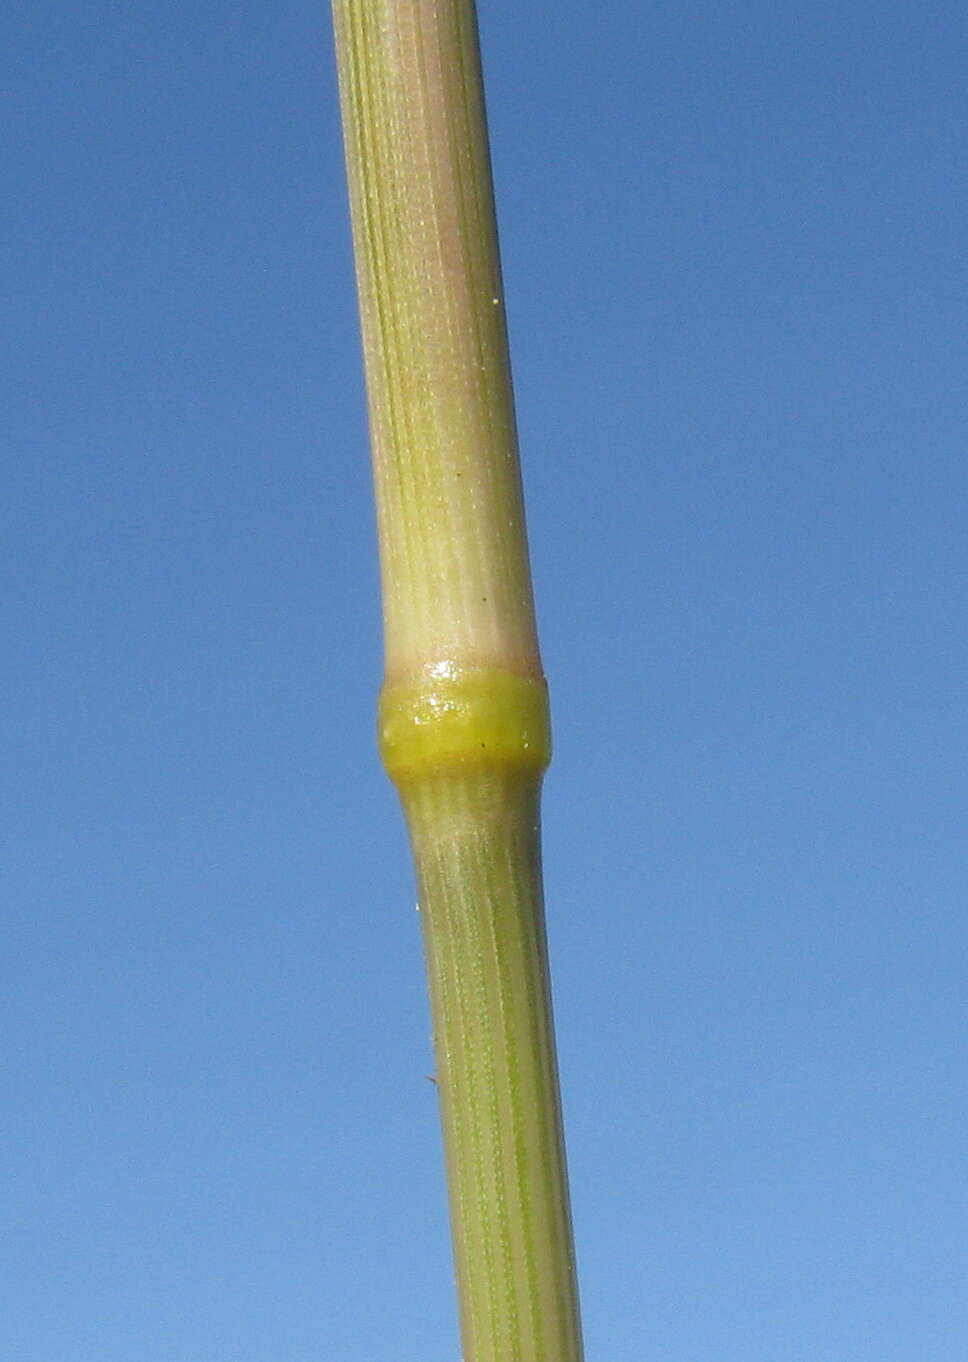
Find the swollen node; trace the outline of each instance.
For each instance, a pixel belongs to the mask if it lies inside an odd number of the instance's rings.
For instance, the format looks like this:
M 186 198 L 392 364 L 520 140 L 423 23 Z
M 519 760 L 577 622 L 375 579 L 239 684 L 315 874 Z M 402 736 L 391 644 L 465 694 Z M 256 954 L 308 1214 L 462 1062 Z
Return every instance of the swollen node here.
M 537 775 L 547 767 L 551 752 L 547 688 L 543 678 L 526 678 L 499 668 L 462 668 L 446 664 L 428 668 L 418 679 L 384 686 L 379 704 L 379 744 L 383 764 L 398 787 L 431 775 L 477 769 Z

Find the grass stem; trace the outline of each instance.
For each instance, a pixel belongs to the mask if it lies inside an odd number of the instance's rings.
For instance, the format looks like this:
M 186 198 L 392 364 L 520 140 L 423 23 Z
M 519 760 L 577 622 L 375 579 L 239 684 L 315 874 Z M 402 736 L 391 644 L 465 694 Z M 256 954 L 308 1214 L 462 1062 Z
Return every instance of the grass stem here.
M 474 0 L 332 0 L 366 371 L 382 574 L 386 671 L 379 709 L 382 758 L 400 793 L 414 853 L 428 972 L 458 1291 L 464 1362 L 580 1362 L 582 1354 L 551 1007 L 540 866 L 539 795 L 550 746 L 547 694 L 538 651 L 517 447 Z

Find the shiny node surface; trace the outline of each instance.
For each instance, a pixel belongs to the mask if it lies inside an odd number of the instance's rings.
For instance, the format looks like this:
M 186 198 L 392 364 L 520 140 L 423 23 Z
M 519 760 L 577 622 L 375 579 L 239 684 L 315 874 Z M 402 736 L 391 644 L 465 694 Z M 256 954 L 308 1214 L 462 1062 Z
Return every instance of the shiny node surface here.
M 480 767 L 506 772 L 540 773 L 550 761 L 550 728 L 547 689 L 544 679 L 528 679 L 498 668 L 462 669 L 446 662 L 429 668 L 418 680 L 385 686 L 379 701 L 379 745 L 384 767 L 398 786 L 431 774 Z

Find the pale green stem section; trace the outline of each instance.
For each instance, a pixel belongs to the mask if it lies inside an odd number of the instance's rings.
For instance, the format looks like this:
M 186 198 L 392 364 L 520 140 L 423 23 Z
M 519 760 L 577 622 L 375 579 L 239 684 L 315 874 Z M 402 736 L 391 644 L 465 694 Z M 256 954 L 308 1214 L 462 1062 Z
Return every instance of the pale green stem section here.
M 474 7 L 470 0 L 333 0 L 367 380 L 382 569 L 387 676 L 394 681 L 437 659 L 497 663 L 526 676 L 540 672 L 526 541 Z
M 547 698 L 537 645 L 516 440 L 473 0 L 333 0 L 333 7 L 366 367 L 382 570 L 387 669 L 380 710 L 380 753 L 402 797 L 415 858 L 429 978 L 460 1310 L 463 1362 L 581 1362 L 582 1355 L 551 1011 L 541 885 L 538 818 L 540 780 L 551 754 Z
M 404 795 L 416 863 L 434 1021 L 438 1079 L 450 1191 L 452 1231 L 460 1298 L 464 1362 L 578 1362 L 582 1355 L 553 1035 L 542 901 L 538 817 L 539 776 L 479 774 L 423 781 Z

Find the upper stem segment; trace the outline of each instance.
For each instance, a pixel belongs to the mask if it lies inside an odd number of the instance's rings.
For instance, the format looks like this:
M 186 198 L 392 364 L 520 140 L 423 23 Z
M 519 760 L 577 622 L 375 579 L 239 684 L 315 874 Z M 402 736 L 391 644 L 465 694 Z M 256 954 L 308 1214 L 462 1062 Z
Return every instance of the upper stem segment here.
M 333 0 L 369 403 L 382 573 L 387 681 L 411 678 L 430 661 L 445 658 L 462 666 L 497 665 L 527 677 L 540 674 L 510 381 L 509 361 L 474 5 L 470 0 Z

